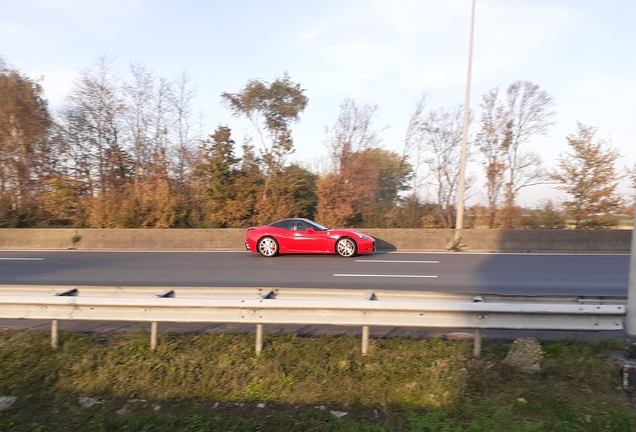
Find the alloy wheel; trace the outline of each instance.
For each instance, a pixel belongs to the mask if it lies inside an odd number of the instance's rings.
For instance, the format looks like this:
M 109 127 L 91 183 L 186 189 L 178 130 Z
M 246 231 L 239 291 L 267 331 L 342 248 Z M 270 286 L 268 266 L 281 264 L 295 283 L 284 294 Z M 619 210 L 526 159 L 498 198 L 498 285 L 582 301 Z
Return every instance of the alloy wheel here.
M 269 237 L 265 237 L 259 241 L 258 245 L 258 249 L 260 253 L 264 256 L 268 257 L 272 257 L 276 255 L 278 251 L 278 245 L 275 239 Z
M 350 257 L 354 255 L 356 251 L 356 245 L 352 239 L 348 238 L 341 238 L 337 243 L 336 247 L 337 253 L 341 256 L 346 257 Z

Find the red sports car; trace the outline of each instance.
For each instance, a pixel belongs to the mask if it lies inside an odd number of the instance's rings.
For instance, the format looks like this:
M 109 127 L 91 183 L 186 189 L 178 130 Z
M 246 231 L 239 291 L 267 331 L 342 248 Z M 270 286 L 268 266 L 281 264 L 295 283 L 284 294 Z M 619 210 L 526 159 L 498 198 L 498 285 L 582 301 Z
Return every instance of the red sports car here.
M 272 257 L 280 253 L 298 253 L 337 254 L 344 257 L 349 257 L 359 254 L 375 251 L 375 240 L 371 237 L 354 230 L 342 229 L 329 229 L 311 220 L 300 218 L 292 218 L 278 221 L 268 225 L 248 228 L 245 246 L 248 251 L 257 252 L 266 257 Z

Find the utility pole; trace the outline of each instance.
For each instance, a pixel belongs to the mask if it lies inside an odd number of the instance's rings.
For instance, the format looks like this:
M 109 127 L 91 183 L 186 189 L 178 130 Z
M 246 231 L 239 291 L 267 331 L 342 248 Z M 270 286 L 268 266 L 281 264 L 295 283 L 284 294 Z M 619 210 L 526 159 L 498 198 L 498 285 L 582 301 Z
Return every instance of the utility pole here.
M 472 0 L 470 35 L 468 63 L 464 112 L 463 126 L 462 147 L 460 167 L 460 175 L 458 193 L 457 213 L 454 239 L 457 243 L 461 238 L 461 231 L 463 228 L 464 206 L 465 174 L 466 168 L 467 146 L 469 118 L 470 112 L 469 106 L 470 100 L 471 71 L 472 67 L 472 58 L 475 8 L 475 0 Z
M 636 214 L 634 217 L 634 229 L 632 230 L 631 249 L 630 268 L 629 277 L 628 294 L 626 316 L 626 330 L 627 334 L 633 341 L 636 340 Z M 635 213 L 636 211 L 636 202 L 635 204 Z
M 632 231 L 630 266 L 625 325 L 628 338 L 628 343 L 623 354 L 613 357 L 618 360 L 623 378 L 623 387 L 627 390 L 634 390 L 636 387 L 636 222 Z M 636 209 L 636 202 L 634 208 Z M 634 219 L 636 221 L 636 215 Z

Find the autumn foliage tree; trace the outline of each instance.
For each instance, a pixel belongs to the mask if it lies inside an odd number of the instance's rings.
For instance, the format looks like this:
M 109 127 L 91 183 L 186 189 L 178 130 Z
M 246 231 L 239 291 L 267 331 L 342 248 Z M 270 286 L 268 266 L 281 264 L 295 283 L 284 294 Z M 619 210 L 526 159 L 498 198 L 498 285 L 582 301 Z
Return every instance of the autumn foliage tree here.
M 320 222 L 328 226 L 348 227 L 362 220 L 362 209 L 373 201 L 374 194 L 378 188 L 378 173 L 374 166 L 368 162 L 363 155 L 364 151 L 378 147 L 380 143 L 379 135 L 374 126 L 374 119 L 377 113 L 377 106 L 371 105 L 358 106 L 352 99 L 346 99 L 341 103 L 339 115 L 333 127 L 326 129 L 326 137 L 324 142 L 334 170 L 322 177 L 317 188 L 318 200 L 317 217 Z
M 270 81 L 251 79 L 237 93 L 222 92 L 221 101 L 235 117 L 250 121 L 255 131 L 237 146 L 229 126 L 220 126 L 208 136 L 199 118 L 194 115 L 196 90 L 187 72 L 170 79 L 158 76 L 139 63 L 131 64 L 126 74 L 119 75 L 114 58 L 104 57 L 78 73 L 62 106 L 50 112 L 39 81 L 0 61 L 0 227 L 34 227 L 63 226 L 108 228 L 247 227 L 289 217 L 311 217 L 326 225 L 348 227 L 452 228 L 456 206 L 462 129 L 461 106 L 427 110 L 428 95 L 424 92 L 408 120 L 403 141 L 384 146 L 381 136 L 385 128 L 377 124 L 378 106 L 344 99 L 335 123 L 326 129 L 324 141 L 328 162 L 312 171 L 293 159 L 294 145 L 292 130 L 309 103 L 305 90 L 287 74 Z M 551 178 L 572 198 L 558 208 L 551 203 L 522 215 L 516 201 L 521 189 L 547 180 L 539 154 L 528 147 L 533 137 L 546 134 L 552 124 L 554 100 L 547 92 L 531 82 L 517 81 L 504 90 L 495 87 L 483 95 L 479 124 L 469 140 L 482 156 L 488 207 L 474 206 L 466 222 L 497 227 L 557 228 L 563 226 L 564 207 L 580 228 L 604 223 L 602 215 L 612 213 L 621 201 L 616 190 L 621 177 L 612 168 L 619 153 L 603 140 L 598 139 L 594 128 L 581 125 L 568 139 L 570 152 L 562 156 Z M 624 173 L 634 187 L 636 167 Z
M 47 180 L 47 187 L 40 197 L 39 201 L 40 207 L 52 226 L 61 226 L 70 225 L 77 226 L 86 217 L 83 213 L 84 209 L 81 204 L 81 200 L 86 194 L 86 188 L 83 183 L 67 176 L 61 176 Z
M 280 195 L 281 191 L 279 184 L 281 182 L 288 156 L 294 152 L 291 125 L 299 121 L 300 115 L 307 106 L 308 99 L 300 85 L 292 81 L 287 73 L 281 78 L 277 78 L 271 83 L 261 80 L 250 80 L 239 93 L 225 93 L 221 95 L 223 101 L 234 116 L 247 118 L 251 123 L 256 131 L 262 145 L 260 157 L 263 163 L 264 182 L 261 201 L 258 206 L 259 219 L 263 222 L 271 222 L 279 217 L 279 212 L 276 206 L 288 198 Z
M 362 214 L 361 226 L 368 227 L 395 227 L 399 225 L 398 220 L 403 199 L 400 194 L 411 189 L 412 170 L 411 165 L 402 158 L 398 153 L 379 148 L 372 148 L 362 152 L 359 157 L 367 167 L 377 172 L 376 190 L 372 194 L 372 198 L 369 203 L 361 208 Z
M 359 154 L 351 155 L 347 166 L 350 170 L 346 173 L 335 172 L 324 175 L 317 184 L 318 205 L 316 218 L 321 224 L 331 227 L 349 227 L 362 223 L 363 210 L 371 206 L 374 200 L 375 193 L 378 189 L 378 173 L 373 164 L 369 164 L 365 157 Z
M 27 218 L 37 212 L 37 197 L 45 189 L 46 181 L 53 177 L 56 164 L 50 157 L 53 151 L 48 135 L 52 122 L 42 88 L 38 82 L 3 63 L 0 58 L 0 219 L 12 220 L 19 226 Z
M 378 108 L 374 105 L 359 106 L 354 100 L 347 99 L 342 102 L 339 115 L 334 126 L 326 130 L 325 145 L 330 156 L 333 170 L 320 179 L 317 186 L 318 203 L 317 210 L 317 217 L 320 222 L 329 226 L 347 227 L 356 225 L 379 226 L 394 226 L 395 212 L 391 212 L 396 203 L 399 193 L 408 189 L 408 182 L 412 172 L 411 168 L 400 155 L 380 148 L 381 138 L 374 124 Z
M 618 209 L 621 204 L 621 199 L 617 192 L 620 177 L 616 171 L 615 164 L 620 155 L 619 151 L 611 146 L 611 142 L 597 137 L 597 129 L 577 122 L 577 130 L 566 137 L 570 151 L 559 156 L 557 168 L 550 176 L 558 184 L 557 188 L 567 193 L 571 198 L 563 203 L 567 212 L 575 221 L 575 225 L 577 229 L 585 226 L 585 220 L 597 216 L 604 216 Z
M 76 226 L 113 227 L 159 227 L 164 228 L 200 225 L 202 205 L 191 177 L 196 160 L 194 145 L 199 139 L 193 131 L 196 121 L 191 117 L 193 89 L 187 87 L 188 77 L 184 73 L 172 81 L 156 77 L 141 65 L 131 64 L 129 81 L 122 79 L 115 69 L 111 58 L 101 57 L 96 63 L 80 72 L 74 82 L 58 118 L 53 139 L 60 144 L 60 159 L 64 161 L 59 172 L 60 178 L 69 177 L 82 183 L 84 193 L 80 201 L 81 217 Z

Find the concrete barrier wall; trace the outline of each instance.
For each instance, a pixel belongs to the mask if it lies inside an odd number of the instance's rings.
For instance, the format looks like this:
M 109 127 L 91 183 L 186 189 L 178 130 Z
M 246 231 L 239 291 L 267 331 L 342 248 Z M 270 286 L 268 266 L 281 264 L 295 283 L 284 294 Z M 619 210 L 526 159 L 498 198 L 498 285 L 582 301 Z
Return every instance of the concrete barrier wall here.
M 0 229 L 0 249 L 67 249 L 74 248 L 80 250 L 244 250 L 245 229 L 92 229 Z M 79 241 L 73 242 L 74 236 L 79 236 Z
M 60 250 L 73 248 L 82 250 L 244 250 L 245 230 L 241 229 L 0 229 L 0 250 Z M 463 230 L 460 246 L 463 251 L 498 252 L 605 252 L 630 253 L 632 230 Z M 361 231 L 376 238 L 378 250 L 419 251 L 446 251 L 453 243 L 454 230 L 398 229 L 365 229 Z M 73 237 L 80 240 L 73 243 Z
M 466 251 L 493 252 L 608 252 L 629 253 L 631 248 L 631 240 L 632 230 L 503 230 L 469 229 L 463 230 L 460 245 L 461 250 Z M 447 250 L 453 245 L 454 230 L 369 229 L 363 231 L 376 238 L 378 247 L 388 249 L 393 245 L 396 250 L 408 251 Z

